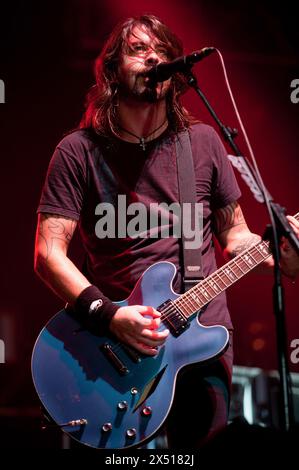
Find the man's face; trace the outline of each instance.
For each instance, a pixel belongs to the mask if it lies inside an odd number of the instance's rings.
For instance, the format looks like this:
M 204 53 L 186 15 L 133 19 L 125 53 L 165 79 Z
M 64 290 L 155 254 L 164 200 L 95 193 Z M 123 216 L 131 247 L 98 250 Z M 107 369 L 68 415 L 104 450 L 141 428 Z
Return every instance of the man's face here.
M 121 62 L 119 67 L 120 85 L 120 90 L 121 96 L 135 99 L 142 102 L 155 102 L 164 99 L 170 87 L 171 80 L 166 81 L 152 86 L 150 82 L 144 75 L 150 68 L 162 62 L 168 62 L 167 52 L 164 46 L 160 44 L 159 40 L 149 34 L 146 29 L 141 26 L 134 28 L 128 40 L 128 46 L 122 55 Z

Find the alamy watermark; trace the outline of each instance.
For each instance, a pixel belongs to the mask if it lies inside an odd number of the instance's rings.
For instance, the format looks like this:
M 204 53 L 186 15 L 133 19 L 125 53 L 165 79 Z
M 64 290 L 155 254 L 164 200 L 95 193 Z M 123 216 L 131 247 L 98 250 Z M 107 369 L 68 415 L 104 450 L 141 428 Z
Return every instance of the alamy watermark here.
M 0 340 L 0 364 L 6 363 L 5 362 L 5 344 L 3 340 Z
M 299 103 L 299 79 L 293 79 L 291 82 L 290 86 L 293 90 L 291 93 L 290 98 L 292 103 L 295 104 Z
M 294 364 L 298 364 L 299 362 L 299 339 L 293 339 L 290 344 L 290 346 L 293 350 L 291 353 L 290 357 L 290 361 Z
M 203 211 L 203 203 L 183 203 L 183 208 L 179 203 L 175 202 L 168 205 L 167 203 L 150 203 L 148 206 L 141 202 L 135 202 L 127 205 L 126 195 L 118 195 L 118 200 L 116 205 L 107 202 L 98 204 L 95 210 L 95 215 L 101 216 L 95 226 L 95 233 L 98 238 L 154 238 L 180 238 L 183 234 L 186 240 L 185 245 L 187 249 L 197 249 L 201 247 L 202 243 Z
M 4 81 L 0 79 L 0 103 L 5 103 L 5 86 Z

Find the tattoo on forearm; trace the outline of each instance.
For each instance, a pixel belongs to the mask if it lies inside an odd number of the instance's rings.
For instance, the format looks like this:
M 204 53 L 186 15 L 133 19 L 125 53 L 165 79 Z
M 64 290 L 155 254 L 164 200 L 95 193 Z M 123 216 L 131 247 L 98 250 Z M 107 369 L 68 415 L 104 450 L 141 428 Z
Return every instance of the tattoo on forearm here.
M 39 226 L 39 236 L 44 240 L 47 250 L 47 254 L 46 258 L 48 259 L 52 251 L 54 242 L 56 240 L 62 240 L 68 244 L 72 238 L 76 227 L 76 221 L 68 217 L 54 214 L 50 214 L 46 213 L 48 214 L 43 214 Z M 64 219 L 70 220 L 71 224 L 66 227 Z
M 246 223 L 240 206 L 237 202 L 235 202 L 221 209 L 216 212 L 215 221 L 215 228 L 218 235 L 227 230 L 237 225 L 244 224 Z
M 242 240 L 239 245 L 232 250 L 230 254 L 232 258 L 236 257 L 237 256 L 244 251 L 254 245 L 260 242 L 261 241 L 261 237 L 258 235 L 252 234 L 251 236 Z

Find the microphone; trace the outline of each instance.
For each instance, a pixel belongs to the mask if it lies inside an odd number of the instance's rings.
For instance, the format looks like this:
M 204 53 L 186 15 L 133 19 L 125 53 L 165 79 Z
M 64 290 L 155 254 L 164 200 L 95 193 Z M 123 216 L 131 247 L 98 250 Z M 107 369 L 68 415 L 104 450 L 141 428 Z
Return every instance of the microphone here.
M 188 55 L 182 56 L 170 62 L 163 62 L 151 68 L 145 75 L 147 77 L 154 83 L 158 82 L 162 82 L 167 80 L 174 74 L 178 72 L 183 72 L 191 68 L 195 63 L 200 61 L 209 55 L 217 49 L 213 47 L 206 47 L 198 51 L 195 51 Z

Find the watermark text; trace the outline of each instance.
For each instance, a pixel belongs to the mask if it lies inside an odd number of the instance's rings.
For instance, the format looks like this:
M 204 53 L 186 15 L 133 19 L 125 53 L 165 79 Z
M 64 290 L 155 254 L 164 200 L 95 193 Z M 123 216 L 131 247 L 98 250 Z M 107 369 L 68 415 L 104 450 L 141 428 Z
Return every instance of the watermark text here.
M 5 362 L 5 344 L 3 340 L 0 340 L 0 364 L 6 363 Z
M 293 79 L 290 85 L 290 86 L 293 90 L 291 93 L 290 98 L 292 103 L 295 104 L 299 103 L 299 79 Z
M 118 195 L 117 205 L 107 202 L 98 204 L 95 209 L 95 215 L 101 216 L 95 226 L 95 234 L 99 239 L 108 238 L 124 238 L 129 237 L 133 239 L 138 238 L 181 238 L 183 233 L 185 240 L 185 245 L 187 249 L 197 249 L 201 247 L 202 243 L 203 211 L 203 203 L 183 203 L 182 206 L 176 202 L 169 204 L 163 202 L 146 204 L 139 202 L 134 202 L 127 205 L 126 195 Z
M 291 349 L 293 349 L 292 353 L 291 351 L 290 361 L 294 364 L 298 364 L 299 362 L 299 339 L 293 339 L 290 344 Z
M 4 81 L 0 79 L 0 103 L 5 103 L 5 86 Z

